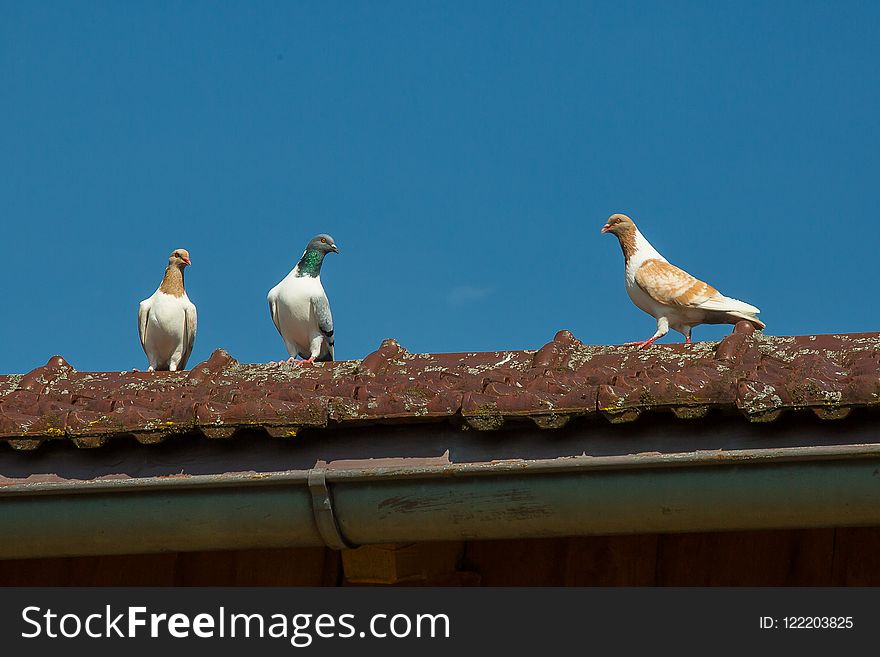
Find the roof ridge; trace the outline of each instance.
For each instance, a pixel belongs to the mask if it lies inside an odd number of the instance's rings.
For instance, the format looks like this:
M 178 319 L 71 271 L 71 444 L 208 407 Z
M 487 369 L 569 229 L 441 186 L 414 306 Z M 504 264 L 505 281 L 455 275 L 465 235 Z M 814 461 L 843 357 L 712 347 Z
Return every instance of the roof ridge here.
M 480 430 L 500 429 L 510 422 L 528 421 L 541 428 L 560 428 L 576 417 L 604 417 L 614 423 L 633 421 L 646 412 L 667 411 L 682 419 L 704 418 L 710 411 L 739 412 L 753 422 L 771 421 L 788 411 L 810 410 L 823 419 L 845 418 L 852 408 L 876 406 L 880 401 L 880 333 L 774 337 L 757 332 L 745 321 L 719 342 L 655 345 L 646 349 L 630 346 L 585 345 L 568 331 L 561 331 L 537 351 L 513 351 L 416 354 L 390 339 L 362 360 L 289 366 L 241 363 L 221 348 L 188 372 L 79 372 L 58 355 L 25 375 L 0 376 L 0 439 L 19 449 L 32 449 L 47 440 L 65 438 L 82 447 L 98 447 L 114 436 L 132 435 L 144 443 L 160 442 L 173 434 L 197 431 L 211 438 L 227 438 L 242 428 L 260 426 L 273 436 L 295 436 L 302 428 L 353 427 L 367 424 L 445 422 Z

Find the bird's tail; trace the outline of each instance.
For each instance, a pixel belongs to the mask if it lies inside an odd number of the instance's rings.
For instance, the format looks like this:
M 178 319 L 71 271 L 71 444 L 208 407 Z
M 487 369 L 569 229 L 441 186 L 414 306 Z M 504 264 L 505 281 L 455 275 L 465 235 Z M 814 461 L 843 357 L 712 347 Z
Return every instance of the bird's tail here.
M 742 319 L 749 322 L 753 325 L 755 329 L 762 330 L 767 326 L 753 314 L 734 312 L 727 313 L 732 317 Z
M 757 329 L 764 329 L 766 325 L 756 316 L 761 312 L 758 308 L 745 302 L 719 294 L 704 302 L 700 307 L 704 309 L 724 313 L 731 317 L 745 320 L 751 323 Z

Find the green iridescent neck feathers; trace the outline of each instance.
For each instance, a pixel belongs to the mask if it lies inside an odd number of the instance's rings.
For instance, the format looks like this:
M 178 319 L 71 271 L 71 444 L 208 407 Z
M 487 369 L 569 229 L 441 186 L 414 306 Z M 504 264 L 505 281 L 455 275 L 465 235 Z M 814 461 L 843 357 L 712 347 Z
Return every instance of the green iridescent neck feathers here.
M 297 266 L 298 276 L 304 276 L 315 277 L 319 276 L 325 253 L 314 249 L 308 249 L 303 255 L 299 261 Z

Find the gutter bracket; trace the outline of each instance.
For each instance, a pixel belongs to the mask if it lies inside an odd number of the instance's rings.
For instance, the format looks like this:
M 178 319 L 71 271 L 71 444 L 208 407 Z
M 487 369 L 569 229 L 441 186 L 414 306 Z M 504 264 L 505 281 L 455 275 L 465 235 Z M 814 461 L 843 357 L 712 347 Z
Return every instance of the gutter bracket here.
M 318 532 L 327 547 L 335 550 L 350 549 L 358 546 L 349 542 L 342 533 L 338 524 L 330 492 L 323 469 L 310 469 L 308 473 L 308 485 L 311 496 L 313 513 Z

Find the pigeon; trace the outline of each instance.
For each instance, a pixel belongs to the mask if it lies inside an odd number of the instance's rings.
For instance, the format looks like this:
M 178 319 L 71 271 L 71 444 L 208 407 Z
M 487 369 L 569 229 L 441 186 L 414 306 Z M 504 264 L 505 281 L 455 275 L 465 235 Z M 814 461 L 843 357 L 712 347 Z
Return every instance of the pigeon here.
M 644 237 L 630 218 L 622 214 L 613 214 L 602 228 L 600 233 L 613 233 L 618 239 L 625 257 L 625 283 L 628 294 L 635 305 L 657 319 L 657 332 L 647 340 L 627 344 L 647 346 L 665 335 L 670 328 L 684 335 L 687 343 L 691 342 L 692 327 L 701 324 L 735 324 L 743 319 L 758 329 L 764 329 L 766 325 L 757 318 L 759 309 L 749 304 L 723 295 L 716 289 L 668 262 Z
M 325 255 L 330 252 L 340 253 L 333 238 L 326 234 L 320 234 L 311 239 L 298 263 L 284 279 L 270 290 L 267 297 L 271 316 L 290 356 L 288 363 L 295 363 L 297 354 L 307 363 L 332 361 L 334 357 L 334 337 L 333 322 L 329 302 L 321 282 L 320 273 Z
M 184 286 L 184 268 L 192 263 L 186 249 L 176 249 L 171 254 L 161 284 L 154 294 L 139 304 L 138 318 L 140 341 L 149 362 L 149 371 L 165 370 L 176 371 L 184 369 L 191 354 L 196 334 L 197 324 L 196 308 L 187 296 Z

